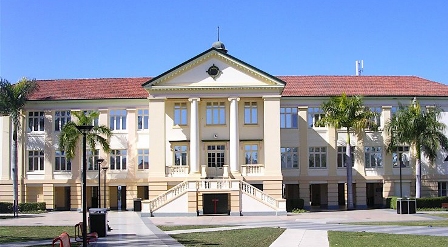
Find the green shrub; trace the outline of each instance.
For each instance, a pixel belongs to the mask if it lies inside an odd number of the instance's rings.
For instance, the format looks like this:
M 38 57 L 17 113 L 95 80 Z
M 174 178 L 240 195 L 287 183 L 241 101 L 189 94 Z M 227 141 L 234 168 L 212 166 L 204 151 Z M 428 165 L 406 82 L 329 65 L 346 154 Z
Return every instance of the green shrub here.
M 393 196 L 386 199 L 386 207 L 388 207 L 392 209 L 396 209 L 397 207 L 397 199 L 400 197 Z
M 0 202 L 0 213 L 13 213 L 13 203 L 5 202 Z
M 22 212 L 42 211 L 45 211 L 46 209 L 46 203 L 44 202 L 30 202 L 28 203 L 19 203 L 19 210 Z
M 444 196 L 445 197 L 439 197 L 421 198 L 417 198 L 417 207 L 420 208 L 441 208 L 441 204 L 444 203 L 448 203 L 448 197 Z
M 302 199 L 286 199 L 286 208 L 287 212 L 292 212 L 294 208 L 295 209 L 303 209 L 304 207 L 304 200 Z

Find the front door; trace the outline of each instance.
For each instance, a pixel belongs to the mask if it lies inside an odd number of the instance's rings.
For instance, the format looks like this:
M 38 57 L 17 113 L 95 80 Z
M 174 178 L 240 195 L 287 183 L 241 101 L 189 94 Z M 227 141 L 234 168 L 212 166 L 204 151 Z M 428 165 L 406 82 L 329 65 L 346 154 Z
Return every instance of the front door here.
M 222 177 L 223 175 L 223 168 L 225 160 L 225 145 L 208 145 L 207 148 L 207 177 L 212 178 L 218 177 Z

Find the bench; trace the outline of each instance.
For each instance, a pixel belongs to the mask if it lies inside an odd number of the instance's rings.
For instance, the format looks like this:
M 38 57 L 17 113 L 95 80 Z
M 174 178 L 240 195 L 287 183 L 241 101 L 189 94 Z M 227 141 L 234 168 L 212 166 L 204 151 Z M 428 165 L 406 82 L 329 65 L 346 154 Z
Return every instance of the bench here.
M 75 225 L 75 241 L 78 242 L 83 242 L 83 224 L 84 223 L 80 222 Z M 94 242 L 96 242 L 98 239 L 98 234 L 95 232 L 91 232 L 93 233 L 87 233 L 87 243 Z
M 442 203 L 441 206 L 443 208 L 448 209 L 448 203 Z
M 63 232 L 57 237 L 53 239 L 52 245 L 53 247 L 58 246 L 57 243 L 59 243 L 59 247 L 71 247 L 70 239 L 69 235 L 65 232 Z

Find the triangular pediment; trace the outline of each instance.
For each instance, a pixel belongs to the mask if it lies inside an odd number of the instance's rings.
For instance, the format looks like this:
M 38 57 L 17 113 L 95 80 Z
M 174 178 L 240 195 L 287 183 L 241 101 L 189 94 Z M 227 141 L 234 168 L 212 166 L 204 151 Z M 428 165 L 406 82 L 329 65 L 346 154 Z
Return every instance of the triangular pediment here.
M 222 88 L 220 89 L 251 88 L 282 89 L 286 85 L 283 81 L 260 70 L 222 51 L 212 48 L 158 76 L 142 85 L 148 90 L 152 90 L 199 89 Z M 213 73 L 213 68 L 217 74 Z

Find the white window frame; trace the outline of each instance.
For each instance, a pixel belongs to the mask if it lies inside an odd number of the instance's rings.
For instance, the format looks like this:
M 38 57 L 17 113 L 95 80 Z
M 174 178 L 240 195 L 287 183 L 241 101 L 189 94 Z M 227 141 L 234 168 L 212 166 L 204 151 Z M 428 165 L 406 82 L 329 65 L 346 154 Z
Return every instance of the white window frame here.
M 31 132 L 43 132 L 45 127 L 44 121 L 45 117 L 45 115 L 44 111 L 32 111 L 28 112 L 28 131 Z
M 295 169 L 299 168 L 299 151 L 298 147 L 281 147 L 281 168 L 284 169 Z
M 57 172 L 70 172 L 71 170 L 71 161 L 66 158 L 65 152 L 58 150 L 56 150 L 55 153 L 55 164 L 54 171 Z
M 258 107 L 257 102 L 245 102 L 244 105 L 244 124 L 247 125 L 254 125 L 258 124 Z
M 187 104 L 185 103 L 174 103 L 174 117 L 173 122 L 174 120 L 174 125 L 180 125 L 184 126 L 188 124 L 188 115 Z
M 141 131 L 144 130 L 148 130 L 149 128 L 149 109 L 137 109 L 137 130 Z
M 69 110 L 63 110 L 61 111 L 55 111 L 54 119 L 55 127 L 55 131 L 61 131 L 64 125 L 69 122 L 71 121 L 71 111 Z
M 438 181 L 438 195 L 439 197 L 443 196 L 447 196 L 448 194 L 448 182 L 444 181 L 440 181 L 439 183 Z
M 319 107 L 309 107 L 308 110 L 308 120 L 307 118 L 309 128 L 321 128 L 326 126 L 321 125 L 317 126 L 317 121 L 321 119 L 321 118 L 325 116 L 325 114 L 321 108 Z
M 312 169 L 326 169 L 327 167 L 327 147 L 310 147 L 308 148 L 309 154 L 309 168 Z
M 246 144 L 244 145 L 245 155 L 245 164 L 247 165 L 251 165 L 258 164 L 259 162 L 259 145 L 257 144 Z
M 225 102 L 207 102 L 206 105 L 206 124 L 209 125 L 225 125 L 226 123 L 226 107 Z
M 403 163 L 402 168 L 409 168 L 410 166 L 410 150 L 409 146 L 398 146 L 397 149 L 399 149 L 392 152 L 392 164 L 394 168 L 399 168 L 399 159 L 401 153 L 402 160 L 401 160 Z
M 138 170 L 148 170 L 149 168 L 149 149 L 139 149 L 137 150 L 138 154 L 138 158 L 137 163 Z
M 110 157 L 110 162 L 109 166 L 110 170 L 114 171 L 125 170 L 127 169 L 127 150 L 125 149 L 113 149 L 115 150 L 111 150 Z
M 285 129 L 297 129 L 298 127 L 298 111 L 297 107 L 281 107 L 280 110 L 280 128 Z
M 188 166 L 188 147 L 189 146 L 180 144 L 178 145 L 174 145 L 173 148 L 173 160 L 174 158 L 173 165 L 176 166 Z
M 379 168 L 383 167 L 383 159 L 382 154 L 383 148 L 379 146 L 366 146 L 364 147 L 365 159 L 365 168 Z M 373 166 L 372 164 L 373 162 Z
M 27 150 L 28 152 L 28 164 L 27 171 L 31 172 L 40 171 L 44 171 L 45 165 L 45 159 L 44 150 Z M 32 164 L 31 162 L 32 160 Z
M 340 168 L 345 168 L 346 166 L 346 157 L 347 159 L 346 152 L 347 146 L 343 145 L 345 146 L 338 146 L 337 149 L 337 167 Z M 352 167 L 354 166 L 355 160 L 354 152 L 355 148 L 354 146 L 351 146 L 351 153 Z
M 98 169 L 98 164 L 97 160 L 99 159 L 99 149 L 94 149 L 96 150 L 86 150 L 87 168 L 87 170 L 92 171 L 96 170 L 96 172 L 99 168 Z
M 115 109 L 109 111 L 110 127 L 111 130 L 114 131 L 126 130 L 127 128 L 127 122 L 126 124 L 127 116 L 127 110 L 125 109 Z

